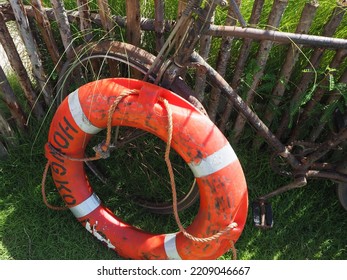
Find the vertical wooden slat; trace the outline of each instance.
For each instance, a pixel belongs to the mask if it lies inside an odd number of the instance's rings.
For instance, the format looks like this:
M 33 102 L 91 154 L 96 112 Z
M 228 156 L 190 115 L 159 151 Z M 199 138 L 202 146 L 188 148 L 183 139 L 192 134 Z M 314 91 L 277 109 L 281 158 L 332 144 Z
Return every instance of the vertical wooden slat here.
M 30 107 L 33 113 L 36 117 L 40 119 L 44 116 L 44 111 L 42 106 L 40 102 L 36 102 L 37 100 L 37 95 L 32 86 L 30 79 L 21 59 L 6 24 L 2 13 L 0 11 L 0 42 L 2 45 L 8 58 L 10 64 L 12 68 L 17 75 L 19 82 Z
M 311 130 L 311 131 L 309 139 L 310 141 L 315 142 L 322 132 L 325 127 L 327 123 L 327 119 L 323 119 L 324 115 L 322 115 L 320 120 L 318 124 L 318 126 Z M 335 89 L 334 91 L 329 93 L 329 97 L 325 105 L 330 106 L 337 102 L 341 97 L 341 92 L 339 92 Z M 338 81 L 339 84 L 347 84 L 347 67 L 344 72 Z M 346 50 L 342 50 L 345 52 L 345 56 L 347 55 Z
M 251 39 L 244 39 L 241 47 L 236 65 L 235 65 L 233 77 L 231 83 L 232 88 L 237 91 L 241 78 L 245 68 L 246 62 L 248 58 L 251 48 L 253 40 Z M 258 24 L 263 8 L 265 0 L 255 0 L 254 3 L 251 16 L 250 15 L 249 24 L 250 26 Z M 231 114 L 233 105 L 231 101 L 228 100 L 220 121 L 218 126 L 222 132 L 224 132 Z
M 246 96 L 246 101 L 247 105 L 251 105 L 253 102 L 255 96 L 256 90 L 259 84 L 264 73 L 265 68 L 271 49 L 273 45 L 273 41 L 261 41 L 258 52 L 256 60 L 256 64 L 255 68 L 260 70 L 254 73 L 252 82 Z M 276 0 L 273 5 L 267 24 L 269 30 L 274 29 L 278 27 L 284 11 L 288 3 L 288 0 Z M 242 114 L 239 114 L 236 120 L 234 128 L 234 141 L 237 142 L 241 136 L 245 125 L 246 121 Z
M 155 7 L 155 21 L 154 25 L 156 37 L 156 51 L 159 52 L 162 47 L 163 46 L 165 41 L 164 34 L 165 26 L 164 22 L 164 18 L 165 4 L 163 0 L 156 0 L 154 1 Z
M 112 21 L 111 11 L 110 10 L 108 0 L 97 0 L 99 11 L 99 13 L 102 25 L 105 31 L 110 32 L 113 28 L 114 25 Z M 130 2 L 132 1 L 128 1 L 126 2 Z
M 203 101 L 205 93 L 206 81 L 206 75 L 205 71 L 197 71 L 195 80 L 196 80 L 195 84 L 195 88 L 194 88 L 196 95 L 201 102 Z M 199 53 L 202 58 L 206 60 L 208 59 L 212 41 L 212 36 L 208 35 L 202 35 L 200 40 L 200 44 Z M 211 10 L 215 10 L 216 6 L 216 4 L 214 4 L 212 0 L 208 0 L 210 1 L 207 1 L 206 5 L 209 5 Z M 215 15 L 213 13 L 213 15 L 209 24 L 213 24 Z
M 0 98 L 4 101 L 8 108 L 12 116 L 15 121 L 18 128 L 22 131 L 26 130 L 26 125 L 27 119 L 24 112 L 17 99 L 10 85 L 4 72 L 2 67 L 0 65 Z
M 177 17 L 177 21 L 180 18 L 185 9 L 187 5 L 187 0 L 179 0 L 178 2 Z M 186 30 L 178 30 L 177 35 L 177 43 L 176 48 L 178 48 L 183 35 L 186 33 Z
M 108 0 L 98 0 L 99 13 L 101 21 L 103 28 L 108 34 L 110 36 L 112 35 L 114 28 L 114 23 L 112 19 L 112 16 Z M 119 70 L 117 62 L 111 59 L 107 60 L 109 67 L 110 71 L 110 75 L 113 77 L 117 77 L 119 74 Z M 94 64 L 97 62 L 93 62 Z
M 126 1 L 126 14 L 127 18 L 126 33 L 127 42 L 136 46 L 140 46 L 141 38 L 140 19 L 141 21 L 140 5 L 140 1 L 138 0 L 135 0 L 131 1 Z
M 243 72 L 245 68 L 246 62 L 248 58 L 253 40 L 251 39 L 244 39 L 243 42 L 238 59 L 238 60 L 235 67 L 235 71 L 232 79 L 232 83 L 231 83 L 233 88 L 236 89 L 240 81 Z M 256 26 L 259 22 L 261 14 L 263 10 L 265 0 L 255 0 L 252 11 L 252 13 L 249 20 L 249 26 Z
M 75 56 L 73 44 L 72 35 L 68 18 L 67 13 L 65 9 L 63 1 L 59 0 L 51 0 L 52 5 L 55 18 L 56 19 L 60 34 L 65 51 L 66 55 L 69 59 L 73 59 Z
M 306 121 L 309 117 L 309 115 L 316 105 L 318 104 L 329 87 L 329 74 L 331 74 L 332 73 L 328 73 L 320 83 L 320 85 L 315 92 L 312 98 L 305 107 L 302 112 L 301 117 L 301 121 Z M 345 49 L 339 49 L 335 54 L 329 65 L 329 68 L 332 69 L 337 70 L 340 65 L 342 64 L 345 59 L 347 55 L 347 50 Z
M 53 63 L 55 64 L 58 71 L 59 73 L 62 67 L 62 64 L 60 60 L 61 55 L 60 54 L 55 40 L 52 31 L 50 22 L 47 16 L 46 12 L 41 3 L 41 0 L 32 0 L 31 5 L 33 6 L 34 14 L 36 20 L 41 33 Z
M 127 16 L 126 25 L 126 37 L 127 43 L 129 43 L 136 46 L 140 46 L 141 40 L 141 33 L 140 24 L 141 16 L 140 5 L 140 1 L 138 0 L 134 0 L 132 1 L 126 1 L 126 18 Z M 140 79 L 142 74 L 138 71 L 134 70 L 132 70 L 130 75 L 134 78 Z
M 282 66 L 278 81 L 272 92 L 271 96 L 272 100 L 270 100 L 269 105 L 264 115 L 264 121 L 269 127 L 274 117 L 274 108 L 278 106 L 280 102 L 281 98 L 284 94 L 287 85 L 296 63 L 301 53 L 301 49 L 302 45 L 297 45 L 291 44 L 288 50 L 286 58 L 284 63 Z M 307 34 L 312 23 L 318 7 L 319 5 L 317 1 L 313 0 L 313 1 L 306 3 L 302 12 L 301 17 L 297 26 L 295 33 L 300 34 Z
M 80 21 L 80 29 L 83 34 L 84 38 L 84 39 L 86 42 L 90 42 L 91 41 L 93 36 L 92 31 L 92 27 L 90 17 L 90 11 L 88 3 L 90 1 L 86 0 L 77 0 L 78 9 L 79 13 Z
M 181 17 L 182 13 L 186 7 L 187 6 L 187 2 L 190 0 L 179 0 L 178 3 L 177 16 L 178 18 Z
M 220 48 L 217 59 L 216 65 L 216 69 L 219 74 L 223 77 L 225 77 L 227 66 L 231 56 L 231 49 L 233 37 L 227 36 L 222 38 Z M 212 88 L 209 101 L 208 110 L 208 114 L 211 120 L 215 122 L 218 107 L 220 98 L 220 90 L 217 88 Z M 224 24 L 225 26 L 229 26 L 236 25 L 236 15 L 234 15 L 233 9 L 230 5 L 228 12 L 226 20 Z M 236 1 L 236 3 L 239 7 L 241 3 L 241 0 Z
M 0 111 L 0 134 L 5 141 L 8 145 L 13 146 L 15 145 L 17 141 L 16 142 L 15 134 L 12 128 L 2 113 Z
M 7 145 L 8 146 L 13 146 L 17 144 L 16 137 L 15 139 L 15 134 L 12 128 L 6 119 L 1 111 L 0 112 L 0 159 L 5 159 L 8 155 L 8 151 L 5 145 L 6 143 Z M 0 66 L 0 71 L 1 73 L 2 69 Z
M 22 39 L 27 51 L 30 61 L 32 65 L 32 70 L 35 77 L 40 87 L 45 101 L 48 106 L 50 105 L 53 98 L 52 95 L 53 91 L 45 73 L 39 53 L 38 47 L 34 39 L 30 28 L 28 19 L 22 1 L 16 0 L 9 0 L 15 16 L 18 29 Z
M 319 66 L 325 50 L 324 48 L 316 48 L 311 56 L 307 65 L 305 69 L 312 71 L 305 71 L 302 76 L 293 94 L 291 101 L 293 107 L 299 106 L 300 99 L 303 93 L 307 92 L 309 90 L 309 86 L 314 80 L 316 76 L 315 71 Z M 322 36 L 331 37 L 333 35 L 340 24 L 343 18 L 345 11 L 341 6 L 337 6 L 333 11 L 331 16 L 322 33 Z M 276 133 L 277 137 L 281 138 L 287 129 L 290 122 L 290 112 L 286 111 L 288 112 L 284 112 L 280 125 Z M 295 125 L 291 133 L 289 141 L 296 138 L 299 132 L 299 126 Z M 301 124 L 301 118 L 297 120 L 297 124 Z

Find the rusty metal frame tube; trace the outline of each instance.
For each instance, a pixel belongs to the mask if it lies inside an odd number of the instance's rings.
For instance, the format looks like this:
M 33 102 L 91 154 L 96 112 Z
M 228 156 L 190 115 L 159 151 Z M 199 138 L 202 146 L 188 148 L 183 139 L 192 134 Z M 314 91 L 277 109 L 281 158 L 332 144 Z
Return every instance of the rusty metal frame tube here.
M 277 195 L 281 194 L 290 190 L 299 188 L 303 187 L 307 185 L 307 181 L 306 177 L 299 177 L 294 180 L 294 181 L 271 192 L 265 195 L 259 197 L 258 199 L 262 201 L 265 201 Z
M 293 43 L 316 47 L 320 47 L 336 49 L 347 49 L 347 40 L 339 38 L 334 38 L 315 35 L 300 34 L 270 30 L 266 30 L 249 27 L 227 26 L 211 25 L 204 34 L 218 37 L 227 36 L 232 36 L 238 38 L 245 38 L 257 40 L 271 40 L 277 42 L 286 44 Z M 142 18 L 140 22 L 141 29 L 146 31 L 155 30 L 153 19 Z M 119 16 L 114 16 L 113 19 L 119 26 L 124 27 L 126 24 L 126 18 Z M 6 16 L 5 20 L 9 20 L 13 19 L 13 15 L 9 9 L 6 9 L 6 5 L 0 5 L 3 9 Z M 68 11 L 68 16 L 71 21 L 76 21 L 79 17 L 78 12 L 72 11 Z M 164 23 L 165 31 L 170 31 L 175 22 L 167 20 Z M 98 15 L 94 13 L 91 13 L 91 18 L 95 23 L 100 24 L 100 19 Z M 31 6 L 25 6 L 25 9 L 29 16 L 35 15 Z M 53 19 L 53 13 L 51 8 L 45 8 L 48 18 Z
M 316 47 L 320 47 L 336 49 L 347 49 L 347 40 L 345 39 L 303 34 L 276 31 L 274 30 L 267 30 L 252 28 L 250 27 L 244 28 L 236 26 L 227 26 L 211 25 L 206 32 L 208 35 L 217 36 L 233 36 L 239 38 L 245 38 L 257 40 L 269 40 L 284 44 L 292 43 L 312 46 Z
M 286 158 L 290 165 L 296 170 L 301 169 L 302 165 L 298 160 L 286 147 L 271 131 L 262 121 L 251 109 L 234 90 L 215 69 L 211 66 L 198 54 L 194 52 L 191 57 L 194 65 L 198 65 L 205 68 L 208 75 L 214 85 L 218 86 L 221 91 L 232 101 L 237 110 L 243 114 L 247 120 L 257 131 L 276 152 L 283 157 Z
M 347 175 L 338 172 L 332 171 L 313 170 L 309 170 L 306 175 L 307 175 L 308 178 L 317 178 L 317 179 L 321 178 L 326 179 L 328 178 L 335 181 L 347 183 Z

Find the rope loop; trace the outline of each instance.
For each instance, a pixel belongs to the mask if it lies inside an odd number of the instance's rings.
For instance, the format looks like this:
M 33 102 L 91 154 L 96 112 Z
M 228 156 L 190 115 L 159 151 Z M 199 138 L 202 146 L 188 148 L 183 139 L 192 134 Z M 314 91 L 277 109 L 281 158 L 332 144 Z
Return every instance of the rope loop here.
M 111 140 L 112 121 L 112 117 L 117 107 L 123 98 L 132 94 L 138 94 L 138 90 L 126 90 L 120 94 L 109 108 L 107 124 L 107 135 L 106 140 L 102 143 L 94 147 L 95 155 L 91 157 L 79 158 L 72 157 L 65 154 L 57 150 L 54 146 L 49 143 L 47 145 L 50 150 L 55 154 L 56 154 L 62 158 L 67 160 L 85 162 L 98 160 L 102 158 L 104 159 L 108 157 L 110 153 L 109 148 Z M 51 205 L 48 201 L 46 195 L 45 188 L 48 171 L 50 164 L 48 160 L 43 173 L 41 185 L 41 190 L 44 202 L 47 207 L 53 210 L 64 210 L 69 209 L 66 207 L 60 207 Z
M 174 217 L 179 228 L 180 232 L 182 232 L 184 236 L 194 241 L 199 242 L 209 242 L 217 239 L 226 233 L 238 226 L 236 222 L 231 222 L 226 228 L 209 237 L 202 238 L 196 237 L 187 232 L 183 226 L 180 220 L 177 207 L 177 196 L 175 180 L 172 165 L 170 159 L 170 155 L 171 145 L 173 130 L 173 125 L 172 112 L 168 100 L 167 100 L 159 96 L 159 100 L 163 103 L 166 110 L 168 114 L 168 136 L 166 148 L 165 153 L 165 160 L 168 170 L 170 177 L 170 181 L 172 190 L 173 202 Z
M 46 206 L 50 209 L 57 211 L 67 210 L 68 209 L 67 207 L 63 207 L 55 206 L 52 205 L 48 202 L 45 189 L 46 181 L 48 170 L 50 166 L 50 162 L 48 161 L 47 161 L 43 174 L 41 185 L 42 186 L 41 191 L 43 198 L 43 200 Z

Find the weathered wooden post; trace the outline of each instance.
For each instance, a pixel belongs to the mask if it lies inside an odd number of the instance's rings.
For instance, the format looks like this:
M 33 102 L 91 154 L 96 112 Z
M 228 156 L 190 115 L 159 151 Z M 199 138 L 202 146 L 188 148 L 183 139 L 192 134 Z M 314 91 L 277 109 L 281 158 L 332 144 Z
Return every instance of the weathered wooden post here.
M 284 94 L 288 83 L 297 61 L 301 53 L 302 45 L 291 44 L 287 52 L 287 55 L 285 61 L 282 66 L 280 74 L 276 85 L 273 90 L 264 115 L 264 121 L 269 127 L 274 117 L 274 110 L 280 103 L 281 98 Z M 303 10 L 298 24 L 295 33 L 300 34 L 307 34 L 312 23 L 318 7 L 318 2 L 315 0 L 306 3 Z M 254 143 L 254 147 L 259 147 L 263 141 L 261 138 L 257 138 Z
M 52 32 L 51 25 L 45 10 L 42 5 L 40 0 L 31 0 L 31 4 L 33 7 L 34 15 L 41 33 L 46 45 L 51 58 L 59 73 L 62 67 L 61 54 L 60 54 L 55 40 Z
M 311 130 L 310 136 L 309 139 L 310 141 L 315 142 L 321 134 L 328 122 L 325 115 L 323 114 L 320 119 L 318 126 Z M 342 99 L 342 93 L 337 89 L 333 89 L 335 90 L 331 91 L 325 105 L 327 107 L 336 105 L 337 102 L 341 99 Z M 347 67 L 344 72 L 340 78 L 338 79 L 337 83 L 341 85 L 343 84 L 347 84 Z
M 139 46 L 141 42 L 141 31 L 140 22 L 141 18 L 140 7 L 140 1 L 136 0 L 132 0 L 134 1 L 126 1 L 126 12 L 127 16 L 126 33 L 127 42 L 136 46 Z
M 260 43 L 259 49 L 256 60 L 256 64 L 255 68 L 258 69 L 253 75 L 253 79 L 249 89 L 246 96 L 246 102 L 249 106 L 252 104 L 255 96 L 256 90 L 264 73 L 266 64 L 272 47 L 273 45 L 273 41 L 265 40 Z M 284 11 L 288 3 L 288 0 L 276 0 L 273 5 L 272 10 L 269 16 L 267 24 L 267 29 L 273 30 L 278 27 Z M 239 137 L 240 138 L 247 120 L 240 113 L 235 121 L 234 130 L 234 141 L 238 143 Z
M 24 66 L 22 61 L 19 55 L 16 47 L 13 41 L 9 31 L 6 25 L 3 14 L 0 11 L 0 41 L 5 51 L 8 58 L 10 64 L 15 73 L 17 74 L 18 80 L 23 90 L 24 94 L 33 113 L 37 118 L 42 118 L 44 115 L 44 110 L 41 103 L 37 101 L 38 97 L 32 85 L 26 69 Z
M 93 36 L 92 31 L 92 27 L 90 17 L 90 11 L 88 3 L 88 0 L 77 0 L 78 9 L 79 13 L 80 21 L 80 29 L 83 34 L 84 38 L 85 41 L 88 42 L 92 40 Z
M 325 48 L 315 48 L 314 52 L 313 52 L 305 69 L 308 70 L 303 73 L 300 81 L 297 86 L 292 98 L 291 102 L 293 107 L 298 107 L 302 94 L 309 90 L 309 87 L 312 82 L 315 83 L 315 78 L 316 76 L 315 69 L 319 68 L 321 61 L 323 55 L 325 51 Z M 339 26 L 342 20 L 345 13 L 345 9 L 343 9 L 341 5 L 338 5 L 333 11 L 330 19 L 327 24 L 326 24 L 322 33 L 322 36 L 331 37 Z M 277 137 L 281 137 L 288 128 L 288 124 L 290 123 L 290 117 L 291 117 L 289 112 L 284 112 L 280 125 L 276 133 Z M 299 130 L 300 125 L 296 125 L 292 130 L 290 136 L 290 141 L 298 136 Z M 301 116 L 297 123 L 301 123 L 303 120 Z M 315 90 L 314 86 L 310 90 Z
M 36 43 L 31 32 L 28 19 L 22 2 L 18 0 L 9 0 L 15 16 L 18 29 L 22 39 L 27 51 L 30 61 L 32 65 L 32 70 L 35 77 L 39 85 L 45 101 L 46 105 L 50 105 L 53 99 L 52 96 L 53 90 L 48 80 L 43 67 L 41 59 L 39 55 L 39 51 Z
M 156 50 L 158 53 L 164 44 L 165 39 L 164 36 L 165 27 L 164 20 L 164 8 L 165 4 L 163 0 L 156 0 L 154 1 L 155 5 L 155 21 L 154 25 L 156 37 Z
M 206 84 L 206 73 L 203 72 L 205 71 L 197 71 L 195 79 L 196 80 L 195 85 L 195 91 L 196 95 L 200 101 L 202 101 L 204 97 L 205 90 Z M 212 36 L 210 35 L 202 35 L 200 39 L 200 44 L 199 53 L 202 58 L 206 60 L 208 59 L 209 54 L 211 47 L 212 40 Z M 213 3 L 214 2 L 210 0 L 205 4 L 210 6 L 212 10 L 216 10 L 215 9 L 217 5 Z M 215 18 L 215 14 L 214 13 L 209 24 L 213 24 Z
M 236 65 L 234 71 L 233 77 L 231 83 L 232 88 L 237 91 L 241 78 L 242 74 L 244 71 L 247 59 L 249 56 L 250 51 L 253 40 L 248 38 L 244 39 L 241 47 Z M 265 0 L 255 0 L 253 6 L 251 15 L 249 21 L 250 26 L 258 24 L 263 8 Z M 223 133 L 225 130 L 231 114 L 233 105 L 231 101 L 228 101 L 225 108 L 220 121 L 219 126 L 220 129 Z
M 224 36 L 220 45 L 220 49 L 218 55 L 216 63 L 216 69 L 219 74 L 224 77 L 226 73 L 228 63 L 230 62 L 231 52 L 231 48 L 233 40 L 233 36 Z M 208 108 L 208 114 L 211 120 L 215 121 L 219 103 L 220 99 L 220 90 L 216 88 L 212 88 Z M 232 6 L 230 6 L 228 12 L 227 17 L 224 23 L 225 26 L 229 26 L 236 25 L 237 21 L 236 20 L 236 16 L 234 13 Z M 239 0 L 235 3 L 240 6 L 242 0 Z
M 18 101 L 16 96 L 11 87 L 3 70 L 1 66 L 0 67 L 0 97 L 2 101 L 4 101 L 8 108 L 12 116 L 15 121 L 17 126 L 21 131 L 25 131 L 25 130 L 27 126 L 26 124 L 27 120 L 26 116 L 21 106 Z
M 71 59 L 75 57 L 75 55 L 72 36 L 71 32 L 70 25 L 68 18 L 67 13 L 65 9 L 63 1 L 59 0 L 51 0 L 51 2 L 53 9 L 56 21 L 57 21 L 58 26 L 63 45 L 64 45 L 65 51 L 67 58 Z
M 97 0 L 99 9 L 99 13 L 101 21 L 101 23 L 103 27 L 106 32 L 110 32 L 113 29 L 114 25 L 112 21 L 112 17 L 111 12 L 109 8 L 108 0 Z M 129 2 L 133 2 L 131 1 L 126 1 Z

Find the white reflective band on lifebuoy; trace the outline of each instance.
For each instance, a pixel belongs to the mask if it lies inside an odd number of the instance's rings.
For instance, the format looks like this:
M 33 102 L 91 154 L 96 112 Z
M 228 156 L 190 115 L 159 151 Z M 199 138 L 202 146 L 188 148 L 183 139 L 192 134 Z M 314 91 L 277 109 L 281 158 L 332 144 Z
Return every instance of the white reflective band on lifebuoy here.
M 196 179 L 197 178 L 207 176 L 216 172 L 227 166 L 232 163 L 238 160 L 238 159 L 234 151 L 230 145 L 231 144 L 228 144 L 222 148 L 214 153 L 203 159 L 199 162 L 197 163 L 193 162 L 189 163 L 188 164 L 192 171 Z
M 96 134 L 102 130 L 102 129 L 99 128 L 90 123 L 89 119 L 86 116 L 83 111 L 79 100 L 78 93 L 78 89 L 70 94 L 69 93 L 68 100 L 69 108 L 73 118 L 80 129 L 86 133 L 91 134 Z
M 167 257 L 171 260 L 181 260 L 181 258 L 177 250 L 176 241 L 176 237 L 177 233 L 172 233 L 174 234 L 166 234 L 165 237 L 164 242 L 164 246 Z
M 70 209 L 76 218 L 80 218 L 85 216 L 89 214 L 97 208 L 101 203 L 101 201 L 99 197 L 94 193 L 91 196 L 81 203 L 75 206 L 70 208 Z

